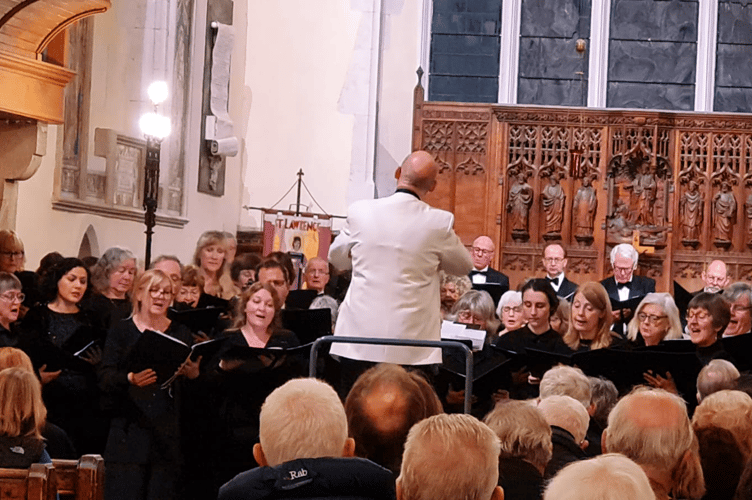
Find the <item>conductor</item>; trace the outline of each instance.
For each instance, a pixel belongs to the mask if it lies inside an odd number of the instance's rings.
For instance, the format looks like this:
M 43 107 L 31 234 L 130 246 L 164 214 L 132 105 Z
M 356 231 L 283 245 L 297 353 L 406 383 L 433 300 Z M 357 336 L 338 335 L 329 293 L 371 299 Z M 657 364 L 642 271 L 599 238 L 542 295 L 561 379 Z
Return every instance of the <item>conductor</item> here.
M 458 276 L 467 274 L 473 267 L 470 254 L 453 230 L 454 216 L 449 212 L 433 208 L 420 199 L 436 187 L 439 168 L 431 155 L 424 151 L 416 151 L 408 156 L 394 174 L 398 181 L 396 194 L 384 198 L 358 201 L 350 206 L 345 227 L 330 247 L 329 260 L 338 270 L 352 269 L 352 281 L 341 307 L 335 330 L 335 336 L 431 340 L 440 340 L 439 270 Z M 441 363 L 441 353 L 439 349 L 334 343 L 330 353 L 353 360 L 414 365 Z

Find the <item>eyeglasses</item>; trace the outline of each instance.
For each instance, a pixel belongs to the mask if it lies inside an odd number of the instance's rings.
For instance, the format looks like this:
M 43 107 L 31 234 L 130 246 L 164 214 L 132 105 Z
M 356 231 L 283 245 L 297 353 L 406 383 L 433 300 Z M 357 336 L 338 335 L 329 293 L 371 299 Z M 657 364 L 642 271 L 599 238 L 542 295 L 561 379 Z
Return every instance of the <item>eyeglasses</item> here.
M 639 322 L 643 322 L 647 321 L 650 324 L 655 324 L 659 322 L 659 321 L 668 317 L 665 315 L 660 316 L 654 315 L 648 315 L 644 313 L 640 313 L 637 315 Z
M 21 257 L 22 259 L 25 255 L 25 251 L 18 251 L 14 252 L 10 251 L 0 251 L 0 255 L 3 255 L 10 258 L 17 258 Z
M 621 273 L 628 273 L 632 272 L 633 268 L 631 267 L 624 267 L 614 266 L 614 271 L 617 272 L 617 271 Z
M 312 269 L 313 270 L 308 270 L 307 273 L 311 275 L 328 275 L 329 273 L 330 272 L 326 270 L 322 270 Z
M 563 262 L 566 259 L 562 258 L 555 257 L 551 257 L 549 258 L 545 258 L 543 259 L 545 262 L 554 263 L 554 264 Z
M 752 309 L 752 306 L 742 306 L 735 304 L 731 304 L 730 309 L 731 313 L 735 313 L 745 311 Z
M 152 298 L 158 298 L 161 296 L 165 297 L 169 297 L 173 295 L 173 294 L 172 290 L 160 289 L 150 289 L 149 292 Z
M 25 298 L 25 294 L 21 293 L 5 292 L 7 293 L 0 294 L 0 299 L 1 297 L 4 301 L 11 302 L 18 300 L 19 302 L 23 302 Z
M 522 306 L 513 307 L 507 306 L 506 306 L 502 308 L 502 313 L 504 313 L 508 314 L 512 312 L 521 313 L 522 311 Z
M 688 322 L 696 319 L 698 321 L 702 321 L 707 320 L 710 316 L 709 312 L 704 311 L 702 312 L 696 313 L 688 312 L 686 315 L 686 319 Z
M 491 255 L 493 254 L 493 250 L 489 250 L 483 249 L 476 247 L 472 247 L 472 251 L 477 254 L 484 255 Z

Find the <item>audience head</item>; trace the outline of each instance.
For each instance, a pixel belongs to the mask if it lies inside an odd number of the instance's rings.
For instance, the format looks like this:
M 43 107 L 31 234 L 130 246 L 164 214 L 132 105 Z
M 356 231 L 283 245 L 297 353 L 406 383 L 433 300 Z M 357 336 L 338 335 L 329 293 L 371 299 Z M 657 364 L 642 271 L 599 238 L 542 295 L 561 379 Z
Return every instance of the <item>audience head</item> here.
M 639 255 L 636 249 L 630 244 L 623 243 L 616 245 L 611 251 L 610 256 L 610 260 L 613 270 L 616 283 L 626 283 L 631 281 L 634 269 L 637 267 Z
M 586 282 L 578 287 L 573 299 L 569 328 L 563 338 L 570 348 L 577 350 L 582 340 L 590 341 L 590 349 L 598 349 L 611 346 L 612 338 L 610 330 L 613 320 L 610 300 L 604 286 L 597 282 Z
M 315 290 L 320 293 L 323 293 L 325 288 L 329 281 L 330 277 L 330 273 L 329 264 L 327 260 L 320 257 L 314 257 L 307 261 L 304 273 L 305 282 L 308 289 Z
M 21 367 L 11 367 L 0 370 L 0 436 L 12 437 L 27 436 L 41 438 L 41 431 L 45 423 L 46 415 L 46 409 L 42 400 L 41 385 L 34 372 Z
M 661 341 L 678 339 L 682 338 L 682 329 L 679 311 L 672 296 L 667 293 L 658 293 L 652 292 L 647 294 L 638 306 L 628 326 L 627 337 L 634 342 L 640 335 L 648 346 L 658 345 Z
M 734 435 L 729 430 L 710 425 L 696 430 L 697 439 L 699 444 L 700 457 L 705 483 L 706 493 L 702 500 L 727 499 L 731 500 L 734 496 L 741 475 L 745 464 L 745 458 Z
M 593 408 L 591 418 L 604 430 L 607 425 L 608 416 L 618 400 L 619 395 L 616 387 L 613 382 L 602 377 L 588 377 L 591 387 L 592 392 L 591 403 Z
M 729 361 L 721 359 L 713 359 L 701 369 L 697 379 L 697 393 L 698 403 L 702 402 L 704 398 L 713 393 L 726 389 L 734 389 L 737 381 L 740 377 L 740 373 L 736 367 Z
M 692 419 L 693 426 L 696 431 L 703 428 L 712 426 L 729 430 L 735 437 L 746 460 L 752 458 L 752 398 L 744 392 L 733 390 L 721 390 L 706 397 L 696 409 Z
M 94 266 L 91 272 L 92 285 L 96 291 L 111 299 L 125 299 L 127 295 L 131 291 L 137 270 L 135 255 L 130 250 L 119 247 L 113 247 L 106 250 Z
M 12 367 L 19 367 L 27 370 L 34 373 L 34 368 L 31 360 L 25 352 L 19 349 L 12 347 L 0 347 L 0 370 Z
M 404 445 L 409 429 L 416 423 L 430 416 L 442 413 L 442 406 L 432 387 L 420 373 L 406 370 L 399 365 L 387 364 L 378 364 L 365 372 L 357 379 L 347 396 L 345 406 L 350 432 L 356 443 L 355 452 L 357 456 L 369 459 L 391 470 L 396 474 L 399 472 Z
M 701 274 L 701 278 L 705 284 L 704 290 L 702 291 L 709 293 L 717 293 L 724 289 L 730 282 L 730 277 L 727 273 L 727 268 L 725 262 L 718 260 L 713 260 Z
M 529 280 L 522 286 L 521 290 L 523 305 L 523 314 L 527 323 L 529 328 L 535 333 L 542 333 L 550 328 L 550 318 L 554 313 L 558 306 L 558 297 L 548 281 L 544 278 L 534 278 Z
M 585 460 L 573 462 L 564 467 L 548 484 L 542 500 L 654 500 L 655 496 L 647 476 L 641 468 L 631 460 L 623 455 L 612 453 Z
M 280 329 L 281 325 L 278 313 L 282 306 L 282 303 L 275 287 L 268 283 L 256 282 L 245 291 L 241 293 L 240 300 L 238 301 L 234 324 L 237 329 L 247 324 L 270 329 L 272 332 Z
M 437 184 L 437 176 L 439 171 L 439 167 L 430 153 L 418 150 L 412 153 L 406 157 L 402 164 L 395 172 L 395 178 L 398 180 L 397 187 L 413 190 L 421 199 L 428 193 L 434 190 Z
M 521 328 L 525 324 L 523 315 L 522 296 L 521 292 L 509 290 L 502 295 L 499 301 L 496 312 L 502 323 L 505 331 L 512 331 Z
M 602 443 L 604 453 L 620 453 L 633 460 L 645 470 L 651 478 L 658 477 L 671 478 L 661 486 L 673 493 L 674 497 L 682 498 L 686 497 L 696 499 L 704 495 L 704 481 L 699 458 L 698 443 L 687 414 L 685 402 L 679 397 L 663 390 L 639 387 L 620 400 L 611 411 L 608 420 L 608 428 L 603 432 Z
M 0 230 L 0 271 L 10 273 L 24 270 L 25 257 L 24 246 L 22 241 L 14 231 L 6 229 Z
M 279 297 L 280 302 L 284 304 L 288 296 L 290 283 L 288 271 L 282 263 L 272 258 L 268 258 L 261 261 L 256 270 L 257 281 L 261 283 L 265 283 L 269 284 L 275 288 Z
M 181 287 L 183 266 L 178 257 L 171 255 L 160 255 L 152 261 L 150 269 L 158 269 L 167 274 L 173 284 L 173 289 L 174 295 L 178 293 Z
M 86 296 L 88 296 L 90 279 L 89 270 L 81 260 L 77 258 L 65 258 L 48 271 L 42 284 L 43 295 L 46 301 L 52 301 L 59 297 L 67 302 L 77 304 Z
M 467 276 L 456 276 L 440 271 L 440 293 L 441 307 L 443 311 L 448 312 L 451 310 L 458 299 L 472 288 L 472 284 Z
M 470 415 L 460 414 L 439 414 L 423 420 L 411 428 L 407 439 L 400 474 L 396 482 L 397 500 L 503 500 L 503 493 L 498 484 L 498 467 L 500 448 L 499 439 L 490 428 Z
M 472 325 L 476 325 L 487 332 L 486 337 L 486 342 L 491 342 L 499 326 L 499 323 L 495 316 L 493 300 L 487 291 L 471 290 L 461 296 L 452 309 L 451 316 L 454 320 L 460 323 Z
M 730 285 L 725 289 L 722 295 L 729 305 L 731 314 L 729 323 L 724 332 L 724 336 L 734 336 L 749 333 L 752 329 L 752 286 L 746 283 L 738 282 Z
M 188 265 L 183 268 L 180 281 L 181 285 L 174 301 L 188 304 L 193 308 L 197 307 L 202 293 L 204 289 L 205 280 L 198 267 L 193 265 Z
M 10 327 L 10 324 L 18 320 L 19 315 L 24 298 L 22 291 L 22 285 L 19 279 L 13 274 L 2 271 L 0 271 L 0 323 L 7 331 Z
M 474 240 L 471 249 L 471 256 L 474 267 L 477 270 L 482 270 L 489 266 L 493 258 L 495 250 L 495 245 L 489 236 L 480 236 Z
M 586 448 L 588 443 L 585 439 L 589 423 L 589 416 L 585 407 L 580 402 L 569 396 L 555 395 L 540 400 L 538 408 L 548 424 L 565 430 L 573 436 L 575 442 L 582 448 Z
M 559 243 L 549 243 L 544 249 L 542 262 L 543 266 L 547 273 L 547 276 L 553 278 L 563 273 L 567 265 L 567 261 L 564 248 Z
M 255 460 L 262 466 L 276 466 L 294 459 L 353 456 L 354 441 L 347 436 L 347 421 L 342 403 L 334 390 L 327 383 L 311 378 L 290 380 L 274 390 L 266 399 L 261 408 L 259 419 L 259 432 L 260 442 L 254 446 L 253 452 Z
M 592 390 L 590 382 L 587 376 L 578 368 L 562 365 L 558 365 L 546 371 L 541 379 L 539 392 L 541 399 L 556 395 L 564 395 L 569 396 L 580 402 L 586 409 L 591 406 Z
M 193 264 L 197 266 L 206 274 L 210 276 L 214 276 L 218 278 L 223 272 L 226 260 L 226 240 L 223 232 L 214 230 L 210 230 L 203 233 L 198 239 L 193 258 Z
M 730 316 L 730 309 L 728 304 L 720 295 L 702 292 L 692 298 L 687 307 L 687 328 L 692 342 L 699 347 L 706 347 L 712 345 L 719 339 L 729 322 Z
M 256 281 L 256 268 L 261 261 L 261 257 L 254 253 L 248 253 L 237 256 L 230 266 L 230 275 L 237 288 L 242 291 Z
M 571 322 L 571 304 L 565 299 L 559 297 L 559 303 L 555 312 L 550 319 L 551 328 L 553 329 L 563 337 L 569 329 Z
M 159 316 L 166 316 L 168 308 L 172 301 L 173 293 L 172 282 L 167 274 L 157 269 L 150 269 L 142 274 L 138 279 L 134 288 L 134 292 L 131 300 L 134 314 L 147 314 Z
M 551 438 L 552 434 L 551 428 L 538 408 L 527 402 L 514 400 L 505 400 L 498 403 L 495 407 L 484 419 L 484 423 L 489 426 L 500 439 L 501 450 L 500 458 L 519 458 L 532 464 L 542 475 L 551 458 L 553 447 Z

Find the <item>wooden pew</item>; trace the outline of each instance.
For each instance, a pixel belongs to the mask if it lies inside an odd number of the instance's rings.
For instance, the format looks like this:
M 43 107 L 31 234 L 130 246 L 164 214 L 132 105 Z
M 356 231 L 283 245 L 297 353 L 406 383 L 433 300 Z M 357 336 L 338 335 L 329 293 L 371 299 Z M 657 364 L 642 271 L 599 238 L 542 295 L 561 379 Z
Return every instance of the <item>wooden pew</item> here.
M 99 455 L 84 455 L 78 460 L 53 459 L 53 465 L 54 469 L 52 474 L 54 490 L 60 495 L 60 499 L 87 500 L 103 500 L 104 494 L 104 459 Z M 56 500 L 53 495 L 49 500 Z
M 35 463 L 28 469 L 0 469 L 0 497 L 4 500 L 46 500 L 55 498 L 55 492 L 52 479 L 52 465 Z

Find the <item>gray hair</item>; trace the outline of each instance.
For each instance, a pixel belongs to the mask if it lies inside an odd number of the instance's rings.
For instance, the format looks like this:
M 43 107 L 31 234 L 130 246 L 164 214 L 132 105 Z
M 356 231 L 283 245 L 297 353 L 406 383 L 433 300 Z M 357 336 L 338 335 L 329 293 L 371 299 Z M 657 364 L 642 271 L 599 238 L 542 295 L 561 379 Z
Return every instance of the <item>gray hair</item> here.
M 13 274 L 5 272 L 0 272 L 0 293 L 4 293 L 10 290 L 22 290 L 22 284 L 18 278 Z
M 522 295 L 520 291 L 509 290 L 502 295 L 499 301 L 496 311 L 497 316 L 501 319 L 503 308 L 511 304 L 522 304 Z
M 726 287 L 722 294 L 723 298 L 730 303 L 734 302 L 743 296 L 746 296 L 748 299 L 750 304 L 752 305 L 752 286 L 744 282 L 736 282 Z
M 96 264 L 92 267 L 91 276 L 92 284 L 95 290 L 101 293 L 106 291 L 109 286 L 109 279 L 112 272 L 120 266 L 124 262 L 128 260 L 136 260 L 135 255 L 128 249 L 120 247 L 111 247 L 105 251 Z
M 453 306 L 450 318 L 455 321 L 460 312 L 465 311 L 469 311 L 474 314 L 480 315 L 486 321 L 487 340 L 491 340 L 490 336 L 494 336 L 499 326 L 499 321 L 496 319 L 493 300 L 487 291 L 471 290 L 462 295 Z
M 666 332 L 664 339 L 669 340 L 681 339 L 683 330 L 681 324 L 680 314 L 673 298 L 670 294 L 663 292 L 652 292 L 645 295 L 644 299 L 639 304 L 628 326 L 627 336 L 629 340 L 636 341 L 639 330 L 640 324 L 638 316 L 646 305 L 652 304 L 661 307 L 667 317 L 669 325 Z
M 573 436 L 575 443 L 580 444 L 585 438 L 589 423 L 589 416 L 585 407 L 578 401 L 570 396 L 562 395 L 554 395 L 541 400 L 538 407 L 546 420 L 550 425 L 559 427 L 569 432 Z
M 699 402 L 711 394 L 726 389 L 734 389 L 735 383 L 740 376 L 740 372 L 731 362 L 721 359 L 713 359 L 705 366 L 701 370 L 697 378 L 697 390 Z
M 620 454 L 613 453 L 599 456 L 591 459 L 573 462 L 564 467 L 547 485 L 544 495 L 544 500 L 655 500 L 655 496 L 647 476 L 643 469 L 630 459 Z
M 630 259 L 633 263 L 633 271 L 637 267 L 639 256 L 639 254 L 635 248 L 629 244 L 623 243 L 617 245 L 611 250 L 610 257 L 610 261 L 612 266 L 616 257 L 621 256 Z

